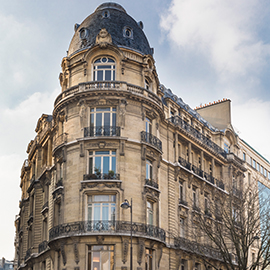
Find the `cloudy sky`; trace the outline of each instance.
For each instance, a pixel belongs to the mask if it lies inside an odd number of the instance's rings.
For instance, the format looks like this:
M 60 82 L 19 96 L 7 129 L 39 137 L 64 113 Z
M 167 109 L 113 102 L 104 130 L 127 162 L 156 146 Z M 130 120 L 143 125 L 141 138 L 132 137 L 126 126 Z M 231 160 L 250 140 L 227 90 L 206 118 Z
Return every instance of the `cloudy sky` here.
M 144 23 L 144 30 L 152 47 L 154 47 L 154 54 L 160 82 L 179 96 L 194 109 L 198 105 L 228 97 L 232 102 L 232 118 L 233 124 L 239 135 L 270 161 L 270 146 L 268 142 L 269 137 L 270 95 L 269 87 L 270 83 L 269 69 L 270 65 L 270 6 L 266 0 L 143 0 L 131 1 L 119 0 L 118 3 L 122 5 L 133 18 Z M 61 58 L 65 56 L 72 36 L 74 24 L 82 22 L 103 1 L 93 0 L 81 0 L 77 1 L 65 0 L 46 1 L 20 0 L 6 1 L 2 0 L 0 12 L 0 89 L 1 93 L 0 104 L 0 219 L 0 257 L 4 256 L 9 260 L 13 259 L 14 219 L 19 210 L 18 203 L 20 196 L 20 171 L 23 161 L 27 158 L 26 149 L 28 143 L 35 136 L 34 132 L 38 118 L 44 113 L 52 114 L 54 100 L 60 91 L 59 78 Z

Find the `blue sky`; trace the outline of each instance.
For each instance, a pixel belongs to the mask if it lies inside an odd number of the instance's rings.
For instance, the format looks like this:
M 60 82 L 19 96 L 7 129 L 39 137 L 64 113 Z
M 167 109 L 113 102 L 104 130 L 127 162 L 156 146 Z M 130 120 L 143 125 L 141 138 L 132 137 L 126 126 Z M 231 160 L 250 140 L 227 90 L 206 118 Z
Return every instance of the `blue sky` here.
M 144 23 L 144 29 L 153 50 L 160 82 L 180 97 L 193 108 L 199 105 L 225 98 L 232 99 L 232 122 L 239 135 L 270 161 L 270 147 L 267 143 L 269 138 L 270 94 L 269 88 L 270 82 L 269 70 L 270 64 L 270 27 L 269 6 L 265 0 L 240 0 L 236 1 L 210 0 L 145 0 L 129 1 L 118 1 L 134 19 Z M 0 106 L 0 188 L 2 192 L 0 199 L 0 216 L 6 222 L 0 222 L 0 255 L 13 260 L 14 219 L 18 211 L 18 202 L 20 198 L 20 170 L 26 155 L 27 144 L 35 136 L 34 132 L 38 118 L 44 113 L 52 113 L 54 99 L 60 92 L 59 78 L 61 60 L 65 55 L 74 31 L 74 24 L 82 22 L 102 1 L 80 1 L 60 0 L 52 1 L 15 0 L 11 1 L 2 1 L 0 13 L 0 89 L 1 93 Z

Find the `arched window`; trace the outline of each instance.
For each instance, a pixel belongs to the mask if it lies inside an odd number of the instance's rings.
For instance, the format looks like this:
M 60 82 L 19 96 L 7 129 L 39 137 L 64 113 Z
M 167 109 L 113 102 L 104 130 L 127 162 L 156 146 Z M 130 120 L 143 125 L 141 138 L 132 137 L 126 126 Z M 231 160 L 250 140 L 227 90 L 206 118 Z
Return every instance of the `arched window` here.
M 94 67 L 93 80 L 96 81 L 115 81 L 115 62 L 112 58 L 108 57 L 101 57 L 94 62 Z

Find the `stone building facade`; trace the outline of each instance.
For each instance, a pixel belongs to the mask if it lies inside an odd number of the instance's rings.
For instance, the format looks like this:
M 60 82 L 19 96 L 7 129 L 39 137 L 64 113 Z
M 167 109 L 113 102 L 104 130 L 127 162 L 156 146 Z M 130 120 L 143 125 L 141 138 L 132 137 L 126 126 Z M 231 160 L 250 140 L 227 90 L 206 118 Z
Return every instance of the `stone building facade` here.
M 120 207 L 126 198 L 130 204 L 132 198 L 133 269 L 198 269 L 205 269 L 201 252 L 193 249 L 194 234 L 190 228 L 198 221 L 198 214 L 212 220 L 219 219 L 207 213 L 207 204 L 218 199 L 221 194 L 226 194 L 232 185 L 232 178 L 237 181 L 239 189 L 242 188 L 247 170 L 241 151 L 242 144 L 232 127 L 230 120 L 230 100 L 223 100 L 214 105 L 227 115 L 218 123 L 209 118 L 208 107 L 193 110 L 178 97 L 159 82 L 153 52 L 143 32 L 143 24 L 130 17 L 120 5 L 113 3 L 104 3 L 80 24 L 76 24 L 67 56 L 62 59 L 62 72 L 59 77 L 62 91 L 56 98 L 52 115 L 42 114 L 37 123 L 36 136 L 27 147 L 28 158 L 23 164 L 21 172 L 21 186 L 22 194 L 19 217 L 16 221 L 16 257 L 18 269 L 37 270 L 81 269 L 96 270 L 120 270 L 130 269 L 130 211 Z M 205 250 L 203 256 L 223 270 L 222 261 L 213 246 L 204 244 L 203 236 L 197 244 Z M 264 167 L 268 174 L 270 170 L 268 162 Z

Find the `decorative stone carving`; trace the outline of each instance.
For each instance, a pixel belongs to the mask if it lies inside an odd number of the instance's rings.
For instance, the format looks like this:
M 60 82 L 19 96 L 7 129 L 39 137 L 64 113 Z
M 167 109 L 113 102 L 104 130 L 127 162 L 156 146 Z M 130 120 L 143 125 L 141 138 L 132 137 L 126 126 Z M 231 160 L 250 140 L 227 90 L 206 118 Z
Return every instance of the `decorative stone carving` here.
M 96 38 L 96 44 L 99 44 L 101 48 L 106 48 L 108 43 L 111 44 L 112 42 L 112 38 L 110 34 L 109 34 L 105 28 L 102 28 Z
M 181 168 L 177 166 L 174 171 L 175 177 L 175 181 L 179 180 L 178 179 L 179 173 L 180 175 Z
M 84 157 L 84 142 L 81 142 L 80 145 L 80 157 Z
M 140 266 L 142 262 L 142 257 L 144 252 L 145 246 L 144 240 L 138 240 L 138 250 L 137 261 Z
M 74 249 L 74 256 L 76 264 L 80 263 L 79 262 L 79 253 L 77 241 L 76 243 L 75 241 L 73 245 Z
M 65 248 L 64 242 L 61 242 L 60 249 L 61 253 L 64 266 L 66 265 L 66 256 L 65 250 L 64 246 Z
M 104 236 L 103 236 L 100 235 L 96 237 L 97 243 L 101 245 L 104 243 Z
M 141 152 L 142 156 L 142 160 L 145 160 L 146 158 L 146 148 L 143 144 L 142 146 L 142 150 L 141 148 L 142 154 Z
M 160 264 L 163 252 L 163 249 L 161 245 L 160 244 L 157 250 L 158 265 L 158 269 L 160 266 Z M 176 269 L 178 269 L 177 267 Z
M 127 257 L 129 244 L 129 240 L 128 239 L 124 239 L 122 242 L 122 262 L 125 264 L 127 261 Z
M 127 103 L 126 100 L 122 99 L 124 100 L 121 100 L 121 102 L 119 106 L 119 124 L 121 128 L 124 128 L 125 126 L 125 121 L 126 107 Z
M 80 127 L 83 128 L 86 126 L 86 109 L 85 102 L 83 101 L 81 101 L 76 105 L 80 107 L 79 109 L 80 123 Z
M 113 180 L 109 180 L 109 181 L 91 183 L 85 182 L 81 182 L 81 187 L 80 191 L 81 191 L 86 188 L 94 188 L 98 186 L 100 188 L 105 187 L 110 188 L 114 188 L 121 189 L 122 191 L 121 186 L 122 182 L 114 182 Z
M 120 143 L 120 156 L 124 156 L 125 154 L 125 141 L 122 140 Z

